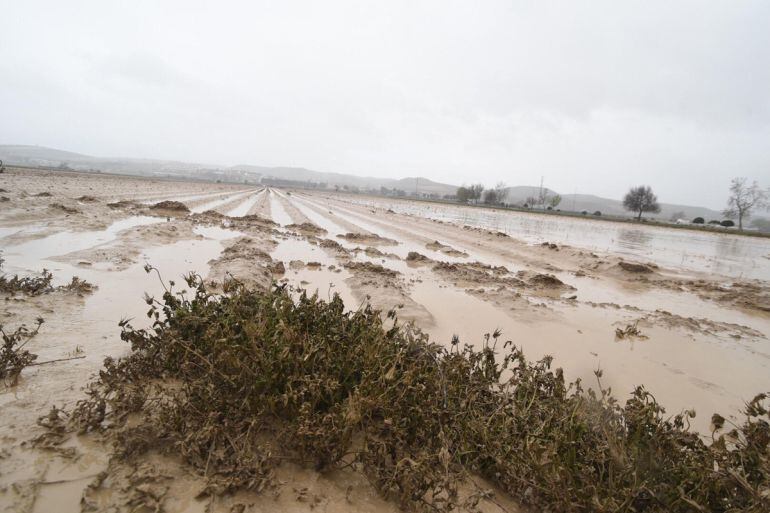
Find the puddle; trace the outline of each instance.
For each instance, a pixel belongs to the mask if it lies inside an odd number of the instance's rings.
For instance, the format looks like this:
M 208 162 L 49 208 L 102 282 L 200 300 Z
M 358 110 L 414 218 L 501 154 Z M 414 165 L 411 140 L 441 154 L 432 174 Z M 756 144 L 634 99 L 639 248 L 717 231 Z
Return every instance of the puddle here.
M 193 228 L 194 233 L 210 239 L 221 241 L 246 235 L 244 233 L 236 230 L 214 226 L 204 226 L 198 225 Z
M 233 194 L 233 191 L 227 191 L 225 192 L 219 192 L 198 194 L 184 195 L 181 196 L 177 195 L 166 195 L 144 200 L 140 202 L 141 204 L 148 205 L 154 204 L 166 200 L 178 201 L 182 202 L 195 201 L 202 199 L 210 198 L 232 194 Z
M 20 449 L 16 441 L 25 439 L 36 430 L 35 419 L 53 405 L 70 409 L 83 397 L 82 386 L 102 368 L 105 357 L 120 357 L 129 351 L 130 345 L 121 340 L 119 322 L 127 318 L 135 328 L 148 328 L 153 321 L 146 316 L 148 306 L 143 299 L 145 292 L 159 299 L 171 280 L 176 282 L 175 291 L 185 290 L 183 276 L 191 271 L 206 277 L 209 269 L 208 262 L 220 254 L 223 246 L 219 240 L 207 238 L 182 241 L 164 246 L 152 247 L 144 251 L 139 262 L 122 271 L 104 271 L 88 268 L 76 268 L 60 262 L 46 262 L 64 282 L 77 275 L 99 286 L 92 294 L 82 298 L 74 295 L 57 296 L 51 310 L 42 314 L 45 321 L 38 336 L 31 340 L 28 347 L 43 361 L 69 357 L 76 348 L 85 358 L 26 369 L 18 385 L 0 394 L 0 424 L 3 428 L 4 441 L 11 452 L 3 461 L 2 486 L 25 479 L 41 478 L 43 482 L 38 489 L 33 511 L 78 511 L 82 491 L 99 471 L 106 467 L 107 455 L 102 444 L 97 447 L 77 446 L 81 455 L 77 460 L 60 461 L 49 453 L 30 453 L 28 449 Z M 145 261 L 156 267 L 165 282 L 160 281 L 155 271 L 148 274 L 144 269 Z M 213 236 L 223 236 L 213 229 L 204 233 Z M 37 267 L 38 262 L 26 262 Z
M 715 273 L 736 278 L 751 278 L 766 279 L 770 274 L 770 259 L 764 257 L 770 254 L 770 239 L 651 226 L 560 216 L 498 210 L 485 208 L 369 197 L 344 196 L 336 199 L 353 204 L 392 210 L 396 212 L 503 232 L 525 241 L 538 244 L 546 241 L 594 251 L 612 253 L 637 259 L 652 261 L 664 267 Z
M 132 216 L 116 221 L 104 230 L 85 232 L 59 232 L 49 236 L 9 247 L 3 252 L 7 268 L 19 271 L 40 272 L 39 261 L 77 251 L 86 249 L 115 240 L 119 232 L 137 226 L 148 225 L 165 222 L 163 218 L 147 216 Z
M 447 255 L 439 251 L 426 248 L 424 243 L 417 242 L 412 238 L 430 239 L 426 237 L 421 237 L 413 232 L 409 232 L 413 237 L 407 237 L 412 240 L 406 240 L 401 233 L 409 230 L 394 231 L 395 227 L 384 227 L 379 223 L 374 223 L 358 214 L 340 207 L 335 206 L 330 208 L 335 216 L 349 223 L 356 225 L 365 230 L 400 242 L 397 246 L 388 246 L 381 248 L 385 252 L 390 252 L 404 258 L 412 251 L 420 253 L 436 260 L 448 262 L 463 262 L 468 261 L 469 257 L 460 257 Z M 454 243 L 448 244 L 454 249 L 471 254 L 471 251 Z M 301 200 L 318 208 L 325 208 L 304 196 Z
M 208 210 L 214 210 L 221 206 L 236 200 L 243 198 L 254 192 L 252 191 L 248 191 L 241 193 L 231 194 L 223 198 L 208 202 L 190 209 L 194 213 L 200 213 L 204 212 Z
M 657 327 L 643 329 L 648 340 L 615 340 L 613 323 L 619 319 L 619 312 L 581 307 L 560 312 L 561 319 L 550 321 L 523 321 L 510 316 L 503 310 L 452 287 L 444 287 L 428 281 L 412 284 L 411 297 L 431 311 L 436 325 L 424 327 L 434 341 L 448 346 L 453 335 L 458 335 L 461 343 L 481 348 L 484 334 L 500 328 L 503 333 L 498 346 L 509 340 L 523 349 L 527 358 L 533 361 L 548 355 L 554 356 L 553 368 L 563 367 L 568 380 L 581 379 L 585 385 L 596 388 L 595 369 L 602 368 L 604 375 L 601 381 L 605 387 L 612 387 L 615 396 L 623 402 L 636 385 L 644 384 L 672 414 L 693 406 L 699 414 L 694 423 L 696 429 L 707 432 L 711 413 L 733 414 L 758 391 L 767 387 L 766 377 L 770 371 L 770 344 L 763 340 L 760 347 L 769 352 L 763 357 L 741 345 L 684 337 L 680 331 Z M 741 368 L 740 373 L 725 372 L 725 362 L 730 362 L 731 368 Z
M 256 204 L 260 200 L 260 196 L 265 193 L 264 189 L 256 193 L 236 207 L 226 213 L 227 216 L 232 217 L 242 217 L 248 214 L 248 213 Z
M 293 287 L 307 290 L 310 295 L 316 291 L 321 299 L 329 300 L 335 292 L 341 296 L 347 310 L 355 309 L 360 305 L 355 301 L 352 291 L 345 281 L 350 275 L 333 257 L 328 256 L 323 249 L 306 241 L 289 237 L 291 238 L 280 241 L 271 254 L 272 260 L 283 262 L 286 270 L 284 276 Z M 319 269 L 315 269 L 305 266 L 294 270 L 290 264 L 291 261 L 312 262 L 320 262 L 323 267 Z M 328 269 L 328 265 L 333 265 L 340 269 L 340 273 Z
M 292 224 L 292 219 L 279 199 L 277 193 L 271 189 L 269 190 L 270 196 L 270 211 L 272 220 L 282 226 Z

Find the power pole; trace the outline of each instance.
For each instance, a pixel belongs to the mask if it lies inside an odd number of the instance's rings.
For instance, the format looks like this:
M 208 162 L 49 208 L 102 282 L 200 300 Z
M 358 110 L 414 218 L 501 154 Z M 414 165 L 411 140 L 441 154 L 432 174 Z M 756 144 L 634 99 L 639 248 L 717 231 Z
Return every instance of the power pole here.
M 540 204 L 541 208 L 544 208 L 543 186 L 543 180 L 544 178 L 541 174 L 541 179 L 539 193 L 538 200 Z

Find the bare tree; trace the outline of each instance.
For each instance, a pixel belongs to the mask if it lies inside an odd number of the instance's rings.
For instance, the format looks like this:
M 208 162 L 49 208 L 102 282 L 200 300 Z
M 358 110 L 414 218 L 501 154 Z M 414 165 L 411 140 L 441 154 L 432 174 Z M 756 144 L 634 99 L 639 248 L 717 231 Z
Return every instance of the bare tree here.
M 506 192 L 507 186 L 505 182 L 500 181 L 496 184 L 494 188 L 497 198 L 497 203 L 505 203 L 506 198 L 507 194 Z
M 755 180 L 749 187 L 746 177 L 740 177 L 732 179 L 730 189 L 730 196 L 728 199 L 728 207 L 722 212 L 726 217 L 738 220 L 739 229 L 742 230 L 742 223 L 744 218 L 748 218 L 754 209 L 764 209 L 768 208 L 768 193 L 760 188 Z
M 636 187 L 632 187 L 623 199 L 624 209 L 638 213 L 637 220 L 641 220 L 641 217 L 644 212 L 651 212 L 656 213 L 660 212 L 660 207 L 658 203 L 656 195 L 652 191 L 651 187 L 647 186 L 640 186 Z
M 467 203 L 471 198 L 472 191 L 468 187 L 462 186 L 457 189 L 456 195 L 459 202 L 463 203 Z
M 484 191 L 483 198 L 483 203 L 492 205 L 500 202 L 500 197 L 499 197 L 497 189 L 488 189 Z
M 481 198 L 482 192 L 484 188 L 482 184 L 473 184 L 475 185 L 471 185 L 469 189 L 471 193 L 470 198 L 477 202 Z

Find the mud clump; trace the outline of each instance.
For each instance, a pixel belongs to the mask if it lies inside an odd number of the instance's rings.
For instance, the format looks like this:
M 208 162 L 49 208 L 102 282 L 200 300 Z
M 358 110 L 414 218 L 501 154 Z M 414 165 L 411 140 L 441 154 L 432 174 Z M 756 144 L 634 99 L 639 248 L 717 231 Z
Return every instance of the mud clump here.
M 269 266 L 268 267 L 271 273 L 277 275 L 282 275 L 287 271 L 283 262 L 279 261 L 274 263 Z
M 246 283 L 251 287 L 263 289 L 268 288 L 273 279 L 273 270 L 280 270 L 282 266 L 285 273 L 285 265 L 280 261 L 281 267 L 275 267 L 279 262 L 274 262 L 268 252 L 270 248 L 262 238 L 246 237 L 242 237 L 230 241 L 218 258 L 209 262 L 210 266 L 209 276 L 221 283 L 229 279 L 228 277 L 235 276 Z
M 386 238 L 374 233 L 369 234 L 365 233 L 348 232 L 348 233 L 336 235 L 338 237 L 353 242 L 358 242 L 372 244 L 396 245 L 399 243 L 392 239 Z
M 328 232 L 326 230 L 316 225 L 309 222 L 304 222 L 299 224 L 290 224 L 285 226 L 285 228 L 307 234 L 316 235 L 324 235 Z
M 98 202 L 98 199 L 93 196 L 87 195 L 83 195 L 77 198 L 77 200 L 81 202 L 88 203 L 93 203 Z
M 319 242 L 319 246 L 323 248 L 333 249 L 338 250 L 344 250 L 344 248 L 337 242 L 333 240 L 329 239 L 323 239 Z
M 373 247 L 365 247 L 364 252 L 367 256 L 372 257 L 383 257 L 387 256 L 386 253 L 385 253 L 378 249 Z
M 350 270 L 390 277 L 394 277 L 400 274 L 398 271 L 386 268 L 378 264 L 375 264 L 371 262 L 347 262 L 342 266 Z
M 36 194 L 32 195 L 35 197 L 52 197 L 52 194 L 49 192 L 41 192 Z
M 406 260 L 407 262 L 420 263 L 427 263 L 432 260 L 426 256 L 414 251 L 410 251 L 407 255 Z
M 716 301 L 755 311 L 770 312 L 770 290 L 763 282 L 740 281 L 724 284 L 703 280 L 690 280 L 670 285 L 680 287 L 693 292 L 703 299 Z
M 149 315 L 157 320 L 151 329 L 134 329 L 125 321 L 120 338 L 131 344 L 131 354 L 120 360 L 110 360 L 72 413 L 73 424 L 83 431 L 106 430 L 113 435 L 114 459 L 140 464 L 152 450 L 177 456 L 208 480 L 202 495 L 225 495 L 242 489 L 264 492 L 281 486 L 274 471 L 287 459 L 327 472 L 344 467 L 361 472 L 378 491 L 410 511 L 475 511 L 478 503 L 491 499 L 489 491 L 475 486 L 473 476 L 481 476 L 531 510 L 610 513 L 618 510 L 683 513 L 694 511 L 767 511 L 770 506 L 770 430 L 767 394 L 760 394 L 746 405 L 744 421 L 734 421 L 729 434 L 722 434 L 725 418 L 713 415 L 714 439 L 710 444 L 687 428 L 692 412 L 668 415 L 649 392 L 638 386 L 622 406 L 604 389 L 586 392 L 578 382 L 568 384 L 561 369 L 552 370 L 550 356 L 533 364 L 497 331 L 484 336 L 479 350 L 454 340 L 450 347 L 434 344 L 418 329 L 397 325 L 387 328 L 381 313 L 368 307 L 348 312 L 338 295 L 328 303 L 303 293 L 295 300 L 286 286 L 252 292 L 236 282 L 225 284 L 225 295 L 212 295 L 196 276 L 186 278 L 194 293 L 191 298 L 168 291 L 161 302 L 152 302 Z
M 81 212 L 79 209 L 62 204 L 57 202 L 58 203 L 50 203 L 49 208 L 62 211 L 68 214 L 77 214 Z
M 278 224 L 271 220 L 263 217 L 256 214 L 248 214 L 250 215 L 239 216 L 241 217 L 230 218 L 231 222 L 237 225 L 246 224 L 250 224 L 255 223 L 259 225 L 274 226 L 278 226 Z
M 205 223 L 214 223 L 219 224 L 230 220 L 227 216 L 217 211 L 213 210 L 207 210 L 200 213 L 193 213 L 190 217 L 194 222 Z
M 184 203 L 177 201 L 170 200 L 166 200 L 152 205 L 149 209 L 155 210 L 159 210 L 171 212 L 182 213 L 189 213 L 190 211 L 188 207 Z
M 561 280 L 554 276 L 550 274 L 536 274 L 528 279 L 528 282 L 532 285 L 540 287 L 555 288 L 560 288 L 566 286 Z
M 621 261 L 616 265 L 621 269 L 629 273 L 644 274 L 650 274 L 654 272 L 654 269 L 650 266 L 644 264 L 629 262 Z
M 425 245 L 426 249 L 438 251 L 449 256 L 463 257 L 467 257 L 469 255 L 467 253 L 457 250 L 448 245 L 442 243 L 436 240 Z
M 293 270 L 298 270 L 303 268 L 307 265 L 301 260 L 291 260 L 289 263 L 289 268 Z
M 343 238 L 350 241 L 359 241 L 368 239 L 370 236 L 366 234 L 361 233 L 357 233 L 349 232 L 347 233 L 338 235 L 339 238 Z
M 121 209 L 132 208 L 140 205 L 134 201 L 130 200 L 122 200 L 115 202 L 107 203 L 107 207 L 114 209 Z

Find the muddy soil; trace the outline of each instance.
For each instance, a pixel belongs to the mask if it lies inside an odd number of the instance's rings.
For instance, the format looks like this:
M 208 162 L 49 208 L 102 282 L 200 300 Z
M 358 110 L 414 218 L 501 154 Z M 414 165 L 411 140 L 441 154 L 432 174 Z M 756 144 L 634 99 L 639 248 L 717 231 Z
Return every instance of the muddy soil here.
M 765 390 L 770 369 L 770 282 L 748 268 L 742 273 L 733 266 L 670 265 L 670 252 L 630 254 L 577 242 L 569 229 L 546 228 L 538 239 L 531 230 L 518 236 L 512 228 L 524 224 L 467 214 L 455 216 L 427 209 L 424 204 L 309 191 L 148 180 L 119 176 L 10 170 L 0 177 L 2 195 L 9 198 L 0 212 L 0 241 L 4 273 L 31 274 L 50 268 L 58 285 L 77 275 L 98 286 L 94 293 L 1 297 L 0 324 L 10 328 L 44 318 L 40 333 L 27 344 L 40 360 L 75 359 L 24 369 L 17 385 L 0 390 L 0 511 L 201 511 L 398 511 L 395 505 L 377 496 L 362 476 L 346 470 L 323 474 L 290 463 L 280 468 L 281 490 L 201 500 L 195 498 L 205 485 L 201 476 L 191 474 L 181 462 L 158 456 L 130 464 L 109 460 L 109 441 L 93 435 L 46 440 L 37 419 L 56 408 L 72 409 L 105 357 L 120 357 L 129 349 L 119 339 L 118 321 L 129 318 L 134 326 L 149 326 L 143 295 L 160 296 L 173 280 L 175 292 L 184 289 L 183 275 L 192 271 L 213 282 L 234 278 L 258 288 L 277 282 L 326 297 L 337 292 L 350 310 L 368 303 L 428 332 L 435 342 L 448 344 L 455 335 L 464 343 L 478 345 L 485 334 L 499 328 L 533 360 L 550 353 L 569 379 L 579 378 L 592 387 L 594 370 L 602 368 L 605 383 L 622 402 L 635 385 L 644 384 L 672 414 L 690 407 L 697 411 L 694 427 L 707 435 L 712 412 L 735 418 L 744 401 Z M 481 505 L 482 511 L 516 511 L 516 507 L 500 495 Z M 615 337 L 629 326 L 635 326 L 641 336 Z M 166 201 L 174 209 L 151 209 L 151 205 Z

